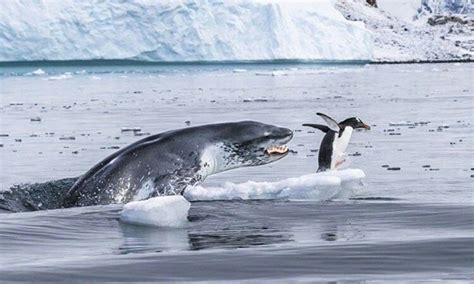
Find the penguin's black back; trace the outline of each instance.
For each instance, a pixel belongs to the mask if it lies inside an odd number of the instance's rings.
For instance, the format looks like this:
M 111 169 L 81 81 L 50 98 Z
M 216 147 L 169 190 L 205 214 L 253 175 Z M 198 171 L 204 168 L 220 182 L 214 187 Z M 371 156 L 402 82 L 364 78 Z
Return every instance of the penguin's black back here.
M 333 151 L 333 143 L 335 138 L 337 134 L 337 132 L 330 130 L 329 130 L 323 138 L 320 146 L 318 159 L 319 167 L 317 171 L 318 172 L 322 172 L 330 169 Z

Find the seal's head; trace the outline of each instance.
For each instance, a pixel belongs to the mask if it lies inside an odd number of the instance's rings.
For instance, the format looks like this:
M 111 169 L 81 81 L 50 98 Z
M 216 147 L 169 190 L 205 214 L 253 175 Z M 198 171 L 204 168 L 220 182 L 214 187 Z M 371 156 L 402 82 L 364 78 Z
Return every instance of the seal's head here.
M 293 138 L 293 132 L 289 129 L 276 126 L 253 121 L 241 121 L 243 122 L 229 123 L 220 129 L 220 142 L 215 144 L 211 149 L 212 155 L 207 155 L 213 157 L 211 164 L 213 165 L 212 173 L 214 173 L 241 167 L 255 166 L 267 164 L 278 160 L 284 157 L 288 154 L 289 150 L 286 144 Z

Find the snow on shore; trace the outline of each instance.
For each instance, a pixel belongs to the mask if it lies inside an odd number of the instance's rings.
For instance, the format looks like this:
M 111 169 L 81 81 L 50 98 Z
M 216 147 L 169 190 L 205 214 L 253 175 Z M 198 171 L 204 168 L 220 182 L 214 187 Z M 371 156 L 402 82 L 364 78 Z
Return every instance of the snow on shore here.
M 378 9 L 367 5 L 364 0 L 337 0 L 336 7 L 348 20 L 361 21 L 365 23 L 367 28 L 372 31 L 374 42 L 374 49 L 373 60 L 379 62 L 431 61 L 474 60 L 474 43 L 472 39 L 472 32 L 474 28 L 473 5 L 466 0 L 402 0 L 398 1 L 384 0 L 378 0 Z

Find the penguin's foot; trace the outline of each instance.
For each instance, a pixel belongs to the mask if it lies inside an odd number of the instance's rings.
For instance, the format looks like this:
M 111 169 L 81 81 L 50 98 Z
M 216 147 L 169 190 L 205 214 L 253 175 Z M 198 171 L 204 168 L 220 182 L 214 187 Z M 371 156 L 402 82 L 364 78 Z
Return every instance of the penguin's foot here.
M 336 161 L 336 167 L 338 167 L 346 161 L 346 159 L 344 159 Z

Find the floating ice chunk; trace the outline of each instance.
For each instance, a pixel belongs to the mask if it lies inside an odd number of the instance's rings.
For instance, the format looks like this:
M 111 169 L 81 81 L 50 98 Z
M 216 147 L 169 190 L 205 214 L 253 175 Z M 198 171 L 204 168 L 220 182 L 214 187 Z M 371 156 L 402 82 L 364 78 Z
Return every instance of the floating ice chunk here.
M 321 201 L 334 199 L 347 198 L 351 196 L 361 188 L 363 178 L 365 178 L 364 172 L 359 169 L 346 169 L 344 170 L 308 174 L 294 178 L 290 178 L 276 182 L 261 182 L 249 181 L 244 183 L 238 184 L 227 182 L 221 187 L 209 187 L 197 186 L 185 191 L 185 197 L 189 200 L 193 201 L 200 200 L 222 200 L 245 199 L 268 199 L 317 200 Z
M 398 122 L 391 122 L 390 121 L 389 126 L 415 126 L 415 123 L 414 123 L 407 121 L 402 121 Z
M 268 102 L 268 99 L 264 97 L 259 97 L 261 98 L 249 98 L 243 99 L 243 102 L 247 103 L 250 102 Z
M 63 80 L 72 78 L 72 75 L 70 73 L 66 73 L 61 75 L 48 77 L 48 80 Z
M 260 76 L 288 76 L 289 74 L 289 72 L 285 70 L 275 70 L 273 71 L 268 72 L 264 71 L 259 71 L 255 72 L 255 75 Z
M 40 69 L 37 69 L 29 73 L 26 74 L 28 75 L 33 75 L 38 76 L 46 74 L 47 73 L 43 70 L 39 68 Z
M 235 73 L 244 73 L 248 71 L 245 69 L 235 68 L 237 69 L 233 69 L 232 72 Z
M 190 207 L 190 203 L 182 195 L 178 195 L 174 196 L 161 196 L 142 201 L 136 201 L 125 204 L 121 213 L 120 221 L 131 224 L 164 227 L 182 227 L 186 225 L 188 221 L 187 218 Z
M 121 132 L 140 132 L 141 130 L 141 128 L 139 127 L 122 127 L 121 130 Z

